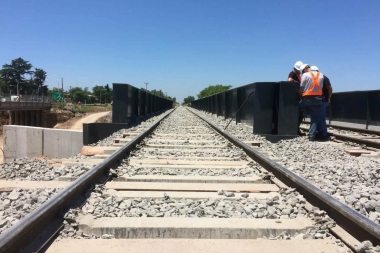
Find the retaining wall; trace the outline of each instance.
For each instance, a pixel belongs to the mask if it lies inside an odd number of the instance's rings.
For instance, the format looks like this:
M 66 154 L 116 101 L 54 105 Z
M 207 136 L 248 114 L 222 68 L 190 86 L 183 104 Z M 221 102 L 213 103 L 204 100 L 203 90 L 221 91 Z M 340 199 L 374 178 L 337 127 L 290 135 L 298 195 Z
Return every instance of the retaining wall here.
M 9 125 L 5 125 L 3 128 L 3 147 L 5 156 L 3 161 L 8 163 L 11 159 L 28 157 L 31 158 L 40 155 L 44 155 L 50 158 L 67 158 L 78 154 L 83 146 L 83 136 L 82 131 L 59 129 L 51 129 L 36 127 Z

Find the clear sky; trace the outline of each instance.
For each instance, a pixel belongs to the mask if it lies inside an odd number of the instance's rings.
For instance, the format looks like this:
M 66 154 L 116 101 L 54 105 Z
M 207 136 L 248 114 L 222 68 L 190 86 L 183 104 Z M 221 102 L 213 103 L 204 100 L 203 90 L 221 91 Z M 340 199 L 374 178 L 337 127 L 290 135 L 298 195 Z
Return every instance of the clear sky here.
M 145 87 L 144 82 L 149 82 L 148 89 L 160 89 L 180 102 L 189 95 L 196 96 L 201 90 L 209 85 L 222 84 L 237 87 L 253 82 L 286 80 L 295 62 L 300 60 L 311 65 L 317 65 L 329 78 L 335 91 L 380 89 L 380 0 L 320 0 L 316 1 L 278 0 L 81 0 L 1 0 L 0 11 L 0 65 L 11 63 L 12 59 L 20 57 L 30 62 L 35 67 L 44 69 L 48 75 L 46 82 L 50 88 L 57 86 L 59 80 L 63 77 L 65 91 L 70 86 L 88 87 L 116 83 L 128 83 L 138 88 Z

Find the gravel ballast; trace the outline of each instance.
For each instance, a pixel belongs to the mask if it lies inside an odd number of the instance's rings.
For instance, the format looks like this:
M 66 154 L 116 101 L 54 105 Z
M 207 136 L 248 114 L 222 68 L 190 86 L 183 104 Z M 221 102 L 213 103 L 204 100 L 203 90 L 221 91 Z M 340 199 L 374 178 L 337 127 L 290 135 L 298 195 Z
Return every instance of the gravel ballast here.
M 2 233 L 38 207 L 44 203 L 54 195 L 60 191 L 59 189 L 47 189 L 29 190 L 25 190 L 18 188 L 10 192 L 2 192 L 0 195 L 0 234 Z

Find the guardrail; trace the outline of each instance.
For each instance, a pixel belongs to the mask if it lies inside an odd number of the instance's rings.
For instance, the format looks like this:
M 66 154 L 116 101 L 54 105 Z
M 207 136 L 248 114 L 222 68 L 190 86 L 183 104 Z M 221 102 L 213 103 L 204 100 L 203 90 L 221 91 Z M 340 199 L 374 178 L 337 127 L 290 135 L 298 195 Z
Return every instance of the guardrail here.
M 280 82 L 274 83 L 268 82 L 266 83 L 254 83 L 243 86 L 191 102 L 192 107 L 228 118 L 235 118 L 237 123 L 245 123 L 255 127 L 255 117 L 263 120 L 263 110 L 267 110 L 266 121 L 268 124 L 269 120 L 270 110 L 273 110 L 273 120 L 274 128 L 269 127 L 267 123 L 264 127 L 272 129 L 272 132 L 278 132 L 276 129 L 286 122 L 285 118 L 292 115 L 288 104 L 293 104 L 294 101 L 299 101 L 299 96 L 288 91 L 283 94 L 283 88 L 290 82 Z M 333 93 L 330 105 L 326 111 L 326 117 L 329 121 L 329 125 L 333 121 L 338 121 L 351 123 L 364 124 L 367 130 L 369 125 L 380 126 L 380 90 L 374 90 L 370 91 L 354 91 Z M 252 91 L 257 94 L 249 98 L 246 105 L 236 114 L 237 110 L 241 107 L 242 103 Z M 293 88 L 298 94 L 299 82 L 292 82 Z M 261 130 L 254 132 L 255 133 L 266 133 Z M 259 129 L 261 125 L 257 125 L 256 128 Z M 272 106 L 270 101 L 273 101 Z M 283 103 L 283 108 L 280 103 Z
M 371 91 L 354 91 L 333 93 L 330 105 L 327 109 L 326 113 L 326 117 L 329 121 L 329 125 L 332 121 L 340 121 L 344 122 L 361 124 L 365 124 L 367 130 L 369 125 L 380 126 L 380 90 L 373 90 Z
M 157 96 L 145 90 L 139 89 L 128 84 L 113 83 L 113 94 L 112 117 L 112 123 L 127 123 L 131 118 L 150 114 L 156 112 L 172 108 L 173 101 L 162 97 Z
M 285 136 L 296 136 L 298 127 L 297 123 L 298 119 L 298 110 L 299 96 L 298 91 L 299 87 L 299 83 L 291 82 L 260 82 L 253 83 L 200 99 L 191 102 L 191 107 L 222 116 L 226 119 L 235 117 L 236 123 L 243 123 L 253 127 L 253 133 L 264 135 L 279 135 L 283 138 L 288 138 Z
M 0 110 L 40 110 L 42 109 L 47 110 L 51 108 L 51 98 L 46 96 L 27 95 L 21 96 L 13 95 L 9 95 L 7 96 L 1 96 L 0 99 Z

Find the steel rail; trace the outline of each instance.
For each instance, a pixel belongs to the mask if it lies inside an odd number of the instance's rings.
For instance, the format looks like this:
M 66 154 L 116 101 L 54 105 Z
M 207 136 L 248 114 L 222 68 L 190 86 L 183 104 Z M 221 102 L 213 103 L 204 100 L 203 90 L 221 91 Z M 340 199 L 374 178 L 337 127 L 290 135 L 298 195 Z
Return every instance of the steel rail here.
M 380 135 L 380 131 L 367 129 L 363 129 L 355 127 L 343 126 L 336 125 L 332 124 L 327 124 L 328 127 L 331 127 L 342 130 L 346 130 L 350 131 L 363 133 L 366 134 Z M 310 122 L 304 121 L 301 122 L 304 124 L 310 124 Z
M 380 149 L 380 142 L 376 142 L 365 139 L 362 139 L 355 137 L 345 135 L 336 133 L 330 133 L 330 136 L 332 136 L 340 140 L 347 141 L 363 145 L 365 145 L 368 147 L 377 148 L 375 149 Z M 304 127 L 300 127 L 300 129 L 307 131 L 308 131 L 308 129 Z
M 62 213 L 72 207 L 76 203 L 83 198 L 84 193 L 100 180 L 100 179 L 109 168 L 120 160 L 124 158 L 127 153 L 135 149 L 136 144 L 140 143 L 143 138 L 147 137 L 160 123 L 164 119 L 174 111 L 174 109 L 158 120 L 149 128 L 131 140 L 107 158 L 94 167 L 58 193 L 45 203 L 33 211 L 22 219 L 16 224 L 0 235 L 0 252 L 19 252 L 23 250 L 47 228 L 51 222 L 59 218 Z
M 250 157 L 288 186 L 294 188 L 299 192 L 313 205 L 318 207 L 326 212 L 335 222 L 359 241 L 370 240 L 375 245 L 380 245 L 380 226 L 372 221 L 333 197 L 327 194 L 309 182 L 275 162 L 248 145 L 244 143 L 232 135 L 226 132 L 221 128 L 205 119 L 201 116 L 189 110 L 190 111 L 208 124 L 219 133 L 235 145 L 243 149 L 247 154 Z

